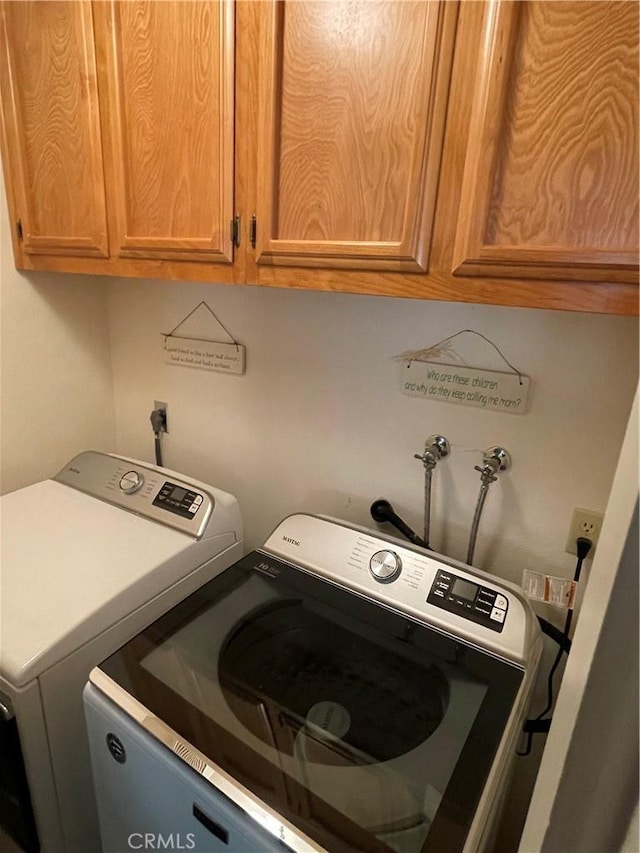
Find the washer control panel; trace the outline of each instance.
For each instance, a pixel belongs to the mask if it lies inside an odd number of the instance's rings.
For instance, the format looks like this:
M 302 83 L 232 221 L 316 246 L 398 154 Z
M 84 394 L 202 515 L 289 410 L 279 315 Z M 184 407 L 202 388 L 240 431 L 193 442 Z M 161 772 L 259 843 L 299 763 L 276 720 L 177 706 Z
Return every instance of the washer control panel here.
M 389 583 L 395 580 L 400 574 L 402 567 L 400 556 L 396 552 L 386 549 L 375 552 L 369 562 L 369 570 L 374 579 L 381 583 Z
M 497 632 L 502 632 L 508 609 L 508 601 L 506 596 L 490 588 L 478 584 L 461 577 L 450 571 L 440 569 L 437 573 L 427 598 L 428 603 L 482 625 Z
M 274 530 L 260 551 L 311 573 L 408 616 L 445 634 L 475 645 L 521 666 L 538 659 L 541 643 L 538 621 L 523 591 L 509 582 L 435 552 L 403 544 L 400 540 L 382 536 L 369 529 L 329 518 L 299 513 L 287 517 Z

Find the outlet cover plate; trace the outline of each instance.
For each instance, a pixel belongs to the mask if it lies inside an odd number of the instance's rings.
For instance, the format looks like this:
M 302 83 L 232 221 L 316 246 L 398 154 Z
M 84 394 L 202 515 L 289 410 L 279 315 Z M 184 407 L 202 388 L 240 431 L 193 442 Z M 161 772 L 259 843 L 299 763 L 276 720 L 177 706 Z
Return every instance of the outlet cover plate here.
M 590 539 L 592 543 L 592 547 L 589 556 L 592 556 L 597 544 L 602 526 L 604 514 L 581 508 L 575 508 L 573 514 L 566 543 L 565 550 L 568 553 L 577 555 L 576 542 L 577 537 L 584 537 Z
M 160 409 L 165 412 L 165 429 L 161 431 L 169 434 L 168 425 L 168 404 L 165 402 L 154 400 L 154 410 Z

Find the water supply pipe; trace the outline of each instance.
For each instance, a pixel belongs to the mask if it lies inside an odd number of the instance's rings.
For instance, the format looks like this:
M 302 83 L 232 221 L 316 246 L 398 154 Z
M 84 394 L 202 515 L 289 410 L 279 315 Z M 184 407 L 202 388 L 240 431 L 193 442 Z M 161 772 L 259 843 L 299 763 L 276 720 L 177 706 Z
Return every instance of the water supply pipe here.
M 432 473 L 438 461 L 448 456 L 450 452 L 450 445 L 448 440 L 444 436 L 438 435 L 431 435 L 426 439 L 424 452 L 421 454 L 414 454 L 414 458 L 422 461 L 424 466 L 425 473 L 424 490 L 424 519 L 423 540 L 429 548 L 430 531 L 431 499 Z
M 497 480 L 497 474 L 509 468 L 511 463 L 510 454 L 502 447 L 490 447 L 483 453 L 482 466 L 474 466 L 474 470 L 479 471 L 481 475 L 481 484 L 471 528 L 466 564 L 472 564 L 480 520 L 490 484 Z

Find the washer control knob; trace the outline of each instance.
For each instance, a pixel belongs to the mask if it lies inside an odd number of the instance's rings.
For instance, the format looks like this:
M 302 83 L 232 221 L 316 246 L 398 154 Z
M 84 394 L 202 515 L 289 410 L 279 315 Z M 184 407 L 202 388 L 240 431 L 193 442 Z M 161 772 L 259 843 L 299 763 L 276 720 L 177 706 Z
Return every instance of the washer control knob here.
M 370 558 L 369 569 L 375 580 L 382 583 L 388 583 L 394 581 L 400 574 L 402 567 L 401 559 L 398 554 L 390 550 L 382 550 L 377 552 Z
M 144 479 L 143 475 L 140 474 L 134 470 L 130 470 L 121 477 L 119 484 L 120 489 L 127 494 L 131 494 L 138 490 L 143 485 Z

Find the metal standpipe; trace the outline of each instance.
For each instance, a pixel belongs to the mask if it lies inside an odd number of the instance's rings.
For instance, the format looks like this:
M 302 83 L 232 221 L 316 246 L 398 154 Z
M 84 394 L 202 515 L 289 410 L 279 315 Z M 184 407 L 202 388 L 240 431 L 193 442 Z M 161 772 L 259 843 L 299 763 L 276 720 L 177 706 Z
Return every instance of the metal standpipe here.
M 484 451 L 482 459 L 482 466 L 475 465 L 473 469 L 481 473 L 481 484 L 471 528 L 466 564 L 471 565 L 473 560 L 479 524 L 490 484 L 497 480 L 497 474 L 508 469 L 511 464 L 510 454 L 503 448 L 495 446 Z

